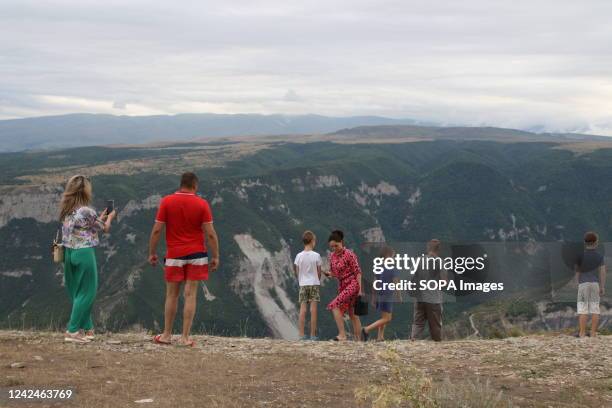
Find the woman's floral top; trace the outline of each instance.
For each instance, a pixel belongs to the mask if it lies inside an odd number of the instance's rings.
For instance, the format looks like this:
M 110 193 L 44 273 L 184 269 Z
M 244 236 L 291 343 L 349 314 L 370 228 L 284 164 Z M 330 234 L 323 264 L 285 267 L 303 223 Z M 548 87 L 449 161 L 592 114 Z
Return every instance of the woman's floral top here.
M 98 216 L 95 210 L 89 207 L 81 207 L 65 217 L 62 226 L 62 245 L 67 248 L 76 249 L 94 247 L 99 244 L 98 232 L 104 229 L 104 222 Z

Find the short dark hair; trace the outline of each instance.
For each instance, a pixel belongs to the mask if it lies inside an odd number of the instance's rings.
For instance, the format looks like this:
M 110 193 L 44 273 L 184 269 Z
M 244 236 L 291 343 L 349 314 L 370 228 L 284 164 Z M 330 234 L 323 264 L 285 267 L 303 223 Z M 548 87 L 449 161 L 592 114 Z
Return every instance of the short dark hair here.
M 340 230 L 336 230 L 332 231 L 328 239 L 328 242 L 334 241 L 337 242 L 343 242 L 344 238 L 344 233 Z
M 316 239 L 316 237 L 314 233 L 312 231 L 308 230 L 303 233 L 302 240 L 304 245 L 308 245 L 308 244 L 312 243 L 312 241 Z
M 593 245 L 597 243 L 599 239 L 598 234 L 592 231 L 588 231 L 590 232 L 586 232 L 584 236 L 584 240 L 585 244 L 589 245 Z
M 186 172 L 182 174 L 180 183 L 180 187 L 188 188 L 189 189 L 193 189 L 197 187 L 199 180 L 196 174 L 192 172 Z

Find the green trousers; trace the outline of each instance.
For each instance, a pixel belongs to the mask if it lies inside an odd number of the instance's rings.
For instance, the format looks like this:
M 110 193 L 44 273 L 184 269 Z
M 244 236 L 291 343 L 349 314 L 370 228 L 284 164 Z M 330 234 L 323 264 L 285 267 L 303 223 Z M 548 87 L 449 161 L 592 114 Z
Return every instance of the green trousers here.
M 89 248 L 75 249 L 65 248 L 64 270 L 65 284 L 72 302 L 72 309 L 69 323 L 67 328 L 69 332 L 74 333 L 81 329 L 86 330 L 93 330 L 93 322 L 91 313 L 97 291 L 98 283 L 98 275 L 94 248 Z

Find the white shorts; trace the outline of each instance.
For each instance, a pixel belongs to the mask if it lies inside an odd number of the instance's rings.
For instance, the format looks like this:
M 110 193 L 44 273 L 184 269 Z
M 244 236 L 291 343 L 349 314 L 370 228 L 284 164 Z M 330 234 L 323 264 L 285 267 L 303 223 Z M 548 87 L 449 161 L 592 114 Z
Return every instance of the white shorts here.
M 599 301 L 600 303 L 599 290 L 599 284 L 596 282 L 586 282 L 584 283 L 580 283 L 578 287 L 577 306 L 577 314 L 581 315 L 590 314 L 600 314 Z

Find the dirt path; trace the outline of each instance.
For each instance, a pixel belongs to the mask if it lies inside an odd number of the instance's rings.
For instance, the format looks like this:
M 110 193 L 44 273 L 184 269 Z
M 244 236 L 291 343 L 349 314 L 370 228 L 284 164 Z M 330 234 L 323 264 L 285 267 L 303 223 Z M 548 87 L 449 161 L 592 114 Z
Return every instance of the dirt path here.
M 186 349 L 153 345 L 146 334 L 117 334 L 98 338 L 94 343 L 83 346 L 64 344 L 59 333 L 0 332 L 0 387 L 74 387 L 78 395 L 72 405 L 33 404 L 0 402 L 0 406 L 17 407 L 73 406 L 84 407 L 233 407 L 338 407 L 355 406 L 355 390 L 364 390 L 367 385 L 411 380 L 395 377 L 396 366 L 384 357 L 390 353 L 396 355 L 401 367 L 414 366 L 420 370 L 422 376 L 432 378 L 434 386 L 450 387 L 452 393 L 474 382 L 489 383 L 496 392 L 503 391 L 504 400 L 512 399 L 514 406 L 554 407 L 567 406 L 612 406 L 612 336 L 581 340 L 565 336 L 539 336 L 490 341 L 458 341 L 442 343 L 397 341 L 382 343 L 293 342 L 289 341 L 198 336 L 195 349 Z M 12 363 L 23 363 L 23 368 L 10 368 Z M 153 399 L 146 403 L 135 403 L 142 399 Z

